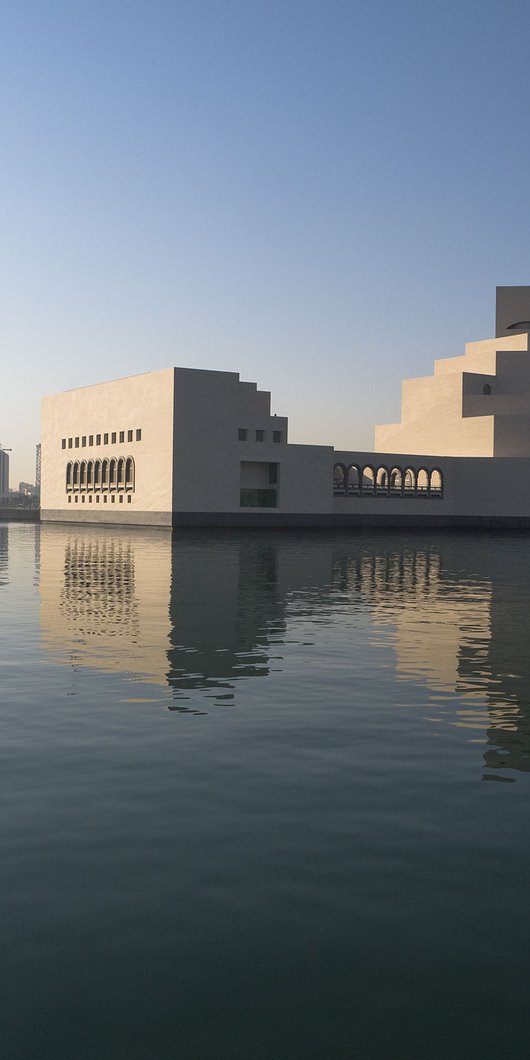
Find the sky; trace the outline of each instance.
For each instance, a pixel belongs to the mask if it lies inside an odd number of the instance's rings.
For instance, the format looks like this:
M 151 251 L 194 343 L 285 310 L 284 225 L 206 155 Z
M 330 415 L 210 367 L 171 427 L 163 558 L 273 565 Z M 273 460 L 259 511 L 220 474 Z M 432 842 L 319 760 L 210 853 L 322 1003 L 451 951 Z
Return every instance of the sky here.
M 432 373 L 433 358 L 461 354 L 464 342 L 493 335 L 495 285 L 530 283 L 529 238 L 530 4 L 512 0 L 72 0 L 4 0 L 0 6 L 0 444 L 12 448 L 10 485 L 33 480 L 42 395 L 172 365 L 235 371 L 272 393 L 272 412 L 289 416 L 291 441 L 371 448 L 374 424 L 399 421 L 401 378 Z

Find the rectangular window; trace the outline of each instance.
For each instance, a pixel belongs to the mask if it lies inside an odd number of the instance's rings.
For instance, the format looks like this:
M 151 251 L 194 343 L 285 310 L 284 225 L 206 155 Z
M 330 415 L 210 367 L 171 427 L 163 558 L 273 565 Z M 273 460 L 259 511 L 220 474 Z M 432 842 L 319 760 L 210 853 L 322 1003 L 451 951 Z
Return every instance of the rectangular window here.
M 116 432 L 111 432 L 111 444 L 116 444 L 117 435 Z
M 276 489 L 262 489 L 242 488 L 240 492 L 240 507 L 277 507 L 277 493 Z
M 96 503 L 99 503 L 100 502 L 100 498 L 99 495 L 96 495 Z
M 101 434 L 97 434 L 96 437 L 96 445 L 98 445 L 98 447 L 101 443 Z
M 247 429 L 239 428 L 238 435 L 239 440 L 242 441 L 246 441 L 247 439 Z
M 264 440 L 265 435 L 265 431 L 262 429 L 257 429 L 256 432 L 256 441 L 259 442 L 263 442 Z
M 142 433 L 141 429 L 136 429 L 136 441 L 141 441 Z
M 66 449 L 66 440 L 64 437 L 62 440 L 61 446 L 63 450 Z
M 269 485 L 277 485 L 278 479 L 278 463 L 269 463 Z
M 120 431 L 119 434 L 119 439 L 120 443 L 123 443 L 125 439 L 125 433 L 124 431 Z
M 68 439 L 68 448 L 71 449 L 72 447 L 72 443 L 73 441 L 71 437 L 69 438 Z
M 86 436 L 82 436 L 82 438 L 81 443 L 82 447 L 86 447 Z
M 127 499 L 128 503 L 131 503 L 131 496 L 132 495 L 128 494 Z
M 94 442 L 94 437 L 93 435 L 89 435 L 89 437 L 88 442 L 89 446 L 93 446 Z
M 133 440 L 133 432 L 132 430 L 128 430 L 127 434 L 128 436 L 127 438 L 128 442 L 132 442 Z
M 281 443 L 282 439 L 282 432 L 280 431 L 273 431 L 273 442 L 276 443 Z
M 104 433 L 104 445 L 107 445 L 109 440 L 109 435 L 108 433 Z
M 75 447 L 78 448 L 79 446 L 79 437 L 75 437 Z
M 71 503 L 72 499 L 71 495 L 69 495 L 68 498 L 68 502 Z

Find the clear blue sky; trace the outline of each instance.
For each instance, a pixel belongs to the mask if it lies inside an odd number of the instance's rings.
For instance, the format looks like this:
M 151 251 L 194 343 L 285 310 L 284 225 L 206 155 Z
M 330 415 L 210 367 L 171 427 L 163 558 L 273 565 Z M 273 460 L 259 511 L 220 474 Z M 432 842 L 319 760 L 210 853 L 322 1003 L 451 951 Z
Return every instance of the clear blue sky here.
M 434 356 L 461 354 L 464 341 L 493 334 L 495 284 L 530 283 L 529 105 L 530 101 L 530 4 L 506 0 L 151 0 L 3 0 L 0 10 L 1 310 L 0 442 L 13 447 L 10 485 L 34 478 L 34 446 L 39 437 L 39 405 L 42 394 L 173 364 L 233 370 L 273 392 L 273 411 L 290 416 L 291 440 L 371 447 L 373 423 L 399 419 L 401 377 L 430 373 Z

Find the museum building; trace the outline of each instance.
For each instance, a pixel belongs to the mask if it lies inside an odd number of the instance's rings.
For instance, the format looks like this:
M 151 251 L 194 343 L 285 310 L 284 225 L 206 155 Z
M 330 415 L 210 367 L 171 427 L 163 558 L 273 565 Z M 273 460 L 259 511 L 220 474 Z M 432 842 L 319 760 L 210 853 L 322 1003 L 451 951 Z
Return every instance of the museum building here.
M 43 399 L 41 519 L 57 521 L 147 525 L 306 526 L 339 527 L 371 525 L 410 526 L 493 525 L 530 526 L 530 287 L 497 287 L 496 338 L 466 344 L 464 355 L 436 361 L 433 375 L 403 382 L 401 423 L 376 427 L 374 451 L 341 451 L 330 446 L 293 444 L 288 441 L 288 419 L 271 414 L 271 395 L 233 373 L 185 368 L 169 368 L 77 389 Z

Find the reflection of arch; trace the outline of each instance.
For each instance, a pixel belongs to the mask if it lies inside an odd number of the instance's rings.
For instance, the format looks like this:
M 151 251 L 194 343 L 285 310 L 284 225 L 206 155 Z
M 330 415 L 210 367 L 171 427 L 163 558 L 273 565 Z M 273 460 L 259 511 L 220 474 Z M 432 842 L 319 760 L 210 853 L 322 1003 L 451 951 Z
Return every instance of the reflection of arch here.
M 422 468 L 418 470 L 417 481 L 417 493 L 424 493 L 428 492 L 429 477 L 426 469 Z
M 359 494 L 360 490 L 360 470 L 358 466 L 354 464 L 351 464 L 348 469 L 347 490 L 348 494 Z
M 440 496 L 443 490 L 443 475 L 440 469 L 437 468 L 432 470 L 430 474 L 429 487 L 431 495 Z
M 414 469 L 409 467 L 405 470 L 404 479 L 404 491 L 409 493 L 415 491 L 416 485 L 416 474 Z
M 102 463 L 102 490 L 108 490 L 109 484 L 109 463 L 108 459 L 104 459 Z
M 125 485 L 125 462 L 124 458 L 119 458 L 117 465 L 117 485 L 118 489 L 124 489 Z
M 134 459 L 130 457 L 126 459 L 125 480 L 125 485 L 127 490 L 134 490 L 135 484 L 135 468 Z
M 66 469 L 66 489 L 71 491 L 72 485 L 72 462 L 68 462 Z
M 388 468 L 381 466 L 377 469 L 376 478 L 376 483 L 377 493 L 388 494 L 389 478 Z
M 390 474 L 390 492 L 394 494 L 395 493 L 401 493 L 403 485 L 403 475 L 402 471 L 400 467 L 392 467 Z
M 371 465 L 367 465 L 363 468 L 362 477 L 362 481 L 361 492 L 364 494 L 373 494 L 375 491 L 375 473 L 374 469 Z
M 72 476 L 72 485 L 74 490 L 79 488 L 79 464 L 76 460 L 73 465 Z
M 115 458 L 110 459 L 109 472 L 109 490 L 116 490 L 116 482 L 117 462 Z
M 346 470 L 344 465 L 340 463 L 335 463 L 333 470 L 333 485 L 334 493 L 339 494 L 344 494 L 346 485 Z

